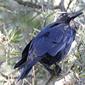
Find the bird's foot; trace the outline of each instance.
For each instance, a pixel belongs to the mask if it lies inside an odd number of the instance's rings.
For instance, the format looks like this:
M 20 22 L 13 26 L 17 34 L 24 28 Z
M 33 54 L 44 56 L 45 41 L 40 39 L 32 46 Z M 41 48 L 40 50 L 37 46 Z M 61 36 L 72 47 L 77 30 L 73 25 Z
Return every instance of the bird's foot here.
M 50 69 L 50 71 L 49 71 L 51 75 L 47 82 L 46 81 L 46 85 L 48 85 L 56 76 L 60 76 L 61 70 L 61 69 L 59 65 L 56 65 L 54 69 Z

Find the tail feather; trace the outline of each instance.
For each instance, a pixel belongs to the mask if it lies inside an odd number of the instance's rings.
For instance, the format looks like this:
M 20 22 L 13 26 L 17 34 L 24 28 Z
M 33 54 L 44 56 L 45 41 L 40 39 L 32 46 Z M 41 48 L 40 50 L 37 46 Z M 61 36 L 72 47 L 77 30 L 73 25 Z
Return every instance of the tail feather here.
M 22 59 L 17 63 L 15 64 L 14 69 L 18 67 L 22 67 L 20 66 L 25 62 L 24 59 Z
M 36 62 L 30 61 L 32 62 L 29 62 L 26 66 L 22 68 L 22 71 L 20 77 L 19 76 L 18 81 L 22 79 L 27 76 L 27 75 L 30 71 L 35 63 Z
M 27 75 L 35 64 L 40 60 L 43 58 L 41 57 L 36 57 L 35 59 L 29 62 L 26 62 L 25 66 L 23 66 L 21 74 L 19 78 L 18 77 L 18 81 L 22 79 L 27 76 Z

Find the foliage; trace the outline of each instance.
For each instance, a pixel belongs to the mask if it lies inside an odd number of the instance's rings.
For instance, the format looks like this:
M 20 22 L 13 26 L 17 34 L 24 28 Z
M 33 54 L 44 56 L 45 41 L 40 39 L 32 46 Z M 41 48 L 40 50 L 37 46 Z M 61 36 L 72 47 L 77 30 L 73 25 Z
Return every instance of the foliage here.
M 18 1 L 22 2 L 22 0 L 21 1 L 19 0 L 0 0 L 0 85 L 16 85 L 16 82 L 15 82 L 19 73 L 18 71 L 13 69 L 13 67 L 15 64 L 19 59 L 24 48 L 31 38 L 35 36 L 44 26 L 54 21 L 59 14 L 61 14 L 62 10 L 59 9 L 53 9 L 57 7 L 58 8 L 58 6 L 53 7 L 56 2 L 55 0 L 54 1 L 52 0 L 26 0 L 33 3 L 29 3 L 34 5 L 32 9 L 32 6 L 29 7 L 22 4 L 16 2 Z M 75 43 L 76 41 L 76 45 L 68 55 L 69 57 L 60 63 L 61 66 L 63 71 L 62 74 L 63 75 L 64 75 L 69 72 L 73 72 L 74 74 L 78 74 L 81 80 L 82 78 L 85 79 L 85 41 L 85 29 L 84 31 L 85 25 L 85 14 L 84 14 L 75 20 L 79 25 L 79 29 L 77 33 Z M 44 69 L 42 65 L 38 64 L 33 68 L 32 74 L 35 78 L 35 79 L 28 76 L 28 77 L 18 84 L 19 85 L 32 85 L 30 84 L 34 85 L 33 82 L 37 85 L 41 85 L 42 82 L 45 81 L 43 84 L 47 81 L 49 76 L 50 77 L 49 73 Z M 72 12 L 81 8 L 84 8 L 85 3 L 81 0 L 73 0 L 73 4 L 70 5 L 69 9 L 67 9 L 68 12 Z M 77 85 L 79 85 L 80 81 L 78 81 Z M 57 79 L 61 79 L 63 76 L 60 77 Z M 82 85 L 83 85 L 83 80 L 81 84 Z M 67 4 L 66 2 L 65 5 Z M 79 7 L 78 5 L 79 3 Z M 47 4 L 49 5 L 46 5 Z M 38 8 L 39 7 L 41 8 Z

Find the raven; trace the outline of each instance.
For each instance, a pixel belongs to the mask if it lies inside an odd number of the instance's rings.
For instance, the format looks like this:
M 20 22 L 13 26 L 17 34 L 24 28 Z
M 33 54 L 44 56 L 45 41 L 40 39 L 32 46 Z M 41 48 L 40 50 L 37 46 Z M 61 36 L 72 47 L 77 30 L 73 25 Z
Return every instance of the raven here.
M 41 30 L 42 31 L 38 33 L 36 37 L 33 38 L 25 48 L 23 52 L 22 53 L 22 57 L 20 61 L 16 63 L 16 66 L 15 64 L 14 68 L 18 68 L 22 69 L 21 75 L 20 76 L 18 80 L 23 79 L 29 72 L 36 63 L 39 62 L 51 73 L 52 73 L 53 69 L 49 68 L 51 67 L 51 65 L 55 64 L 56 66 L 57 76 L 61 70 L 61 69 L 58 64 L 58 63 L 64 59 L 69 51 L 70 48 L 72 43 L 73 42 L 75 38 L 76 30 L 74 27 L 70 26 L 70 21 L 77 17 L 78 16 L 82 14 L 82 12 L 80 11 L 78 11 L 74 13 L 64 13 L 60 15 L 58 19 L 54 22 L 48 25 Z

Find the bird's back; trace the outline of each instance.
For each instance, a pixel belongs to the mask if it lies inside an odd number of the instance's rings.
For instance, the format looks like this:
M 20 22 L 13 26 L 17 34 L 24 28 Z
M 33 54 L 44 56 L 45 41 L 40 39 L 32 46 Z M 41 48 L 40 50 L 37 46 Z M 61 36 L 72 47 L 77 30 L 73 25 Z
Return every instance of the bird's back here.
M 40 32 L 37 36 L 37 38 L 36 36 L 30 47 L 29 53 L 29 57 L 33 59 L 33 58 L 37 57 L 42 56 L 48 53 L 48 54 L 52 56 L 56 56 L 58 52 L 64 49 L 67 51 L 68 48 L 69 50 L 71 43 L 72 45 L 73 39 L 74 41 L 74 36 L 75 30 L 68 25 L 66 24 L 58 24 L 60 25 L 55 25 L 54 27 L 50 29 L 48 27 L 48 31 L 47 28 L 45 32 L 45 29 Z
M 50 55 L 49 54 L 51 53 L 46 53 L 45 56 L 47 57 L 45 57 L 39 62 L 44 63 L 48 65 L 51 65 L 57 62 L 58 63 L 63 59 L 65 58 L 70 49 L 72 42 L 74 41 L 76 32 L 74 28 L 72 28 L 69 26 L 68 25 L 67 29 L 64 29 L 65 31 L 64 36 L 66 37 L 63 37 L 63 39 L 64 43 L 62 41 L 58 43 L 62 43 L 61 44 L 63 43 L 63 45 L 65 43 L 67 44 L 63 47 L 60 47 L 64 49 L 61 49 L 58 53 L 57 50 L 55 51 L 53 51 L 55 47 L 56 48 L 55 46 L 53 49 L 52 48 L 50 52 L 55 52 L 55 55 L 54 56 Z M 61 29 L 63 30 L 63 28 Z M 56 43 L 55 42 L 55 44 L 56 44 Z

